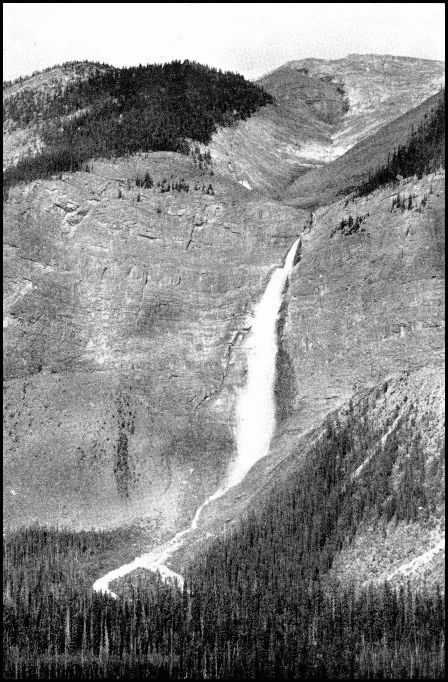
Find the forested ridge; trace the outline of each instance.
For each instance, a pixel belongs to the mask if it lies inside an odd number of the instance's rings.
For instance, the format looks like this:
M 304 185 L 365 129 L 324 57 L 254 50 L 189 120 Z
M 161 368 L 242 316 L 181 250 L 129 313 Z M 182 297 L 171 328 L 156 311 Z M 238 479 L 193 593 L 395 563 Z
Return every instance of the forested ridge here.
M 247 118 L 260 107 L 273 101 L 272 97 L 260 87 L 246 80 L 239 74 L 225 72 L 188 61 L 174 61 L 170 63 L 97 71 L 84 80 L 75 80 L 50 91 L 42 91 L 24 88 L 4 101 L 4 118 L 12 128 L 35 125 L 43 144 L 43 150 L 37 155 L 20 159 L 16 166 L 8 168 L 4 174 L 4 187 L 62 172 L 80 170 L 90 158 L 108 158 L 149 151 L 171 151 L 188 153 L 190 147 L 189 140 L 208 143 L 217 125 L 229 125 L 238 120 Z
M 107 64 L 99 62 L 83 61 L 69 61 L 61 64 L 53 65 L 44 69 L 33 71 L 30 75 L 20 76 L 12 80 L 3 80 L 3 94 L 8 96 L 7 90 L 12 86 L 19 85 L 28 81 L 36 76 L 41 76 L 45 74 L 60 70 L 70 76 L 80 77 L 84 77 L 90 73 L 95 72 L 98 70 L 104 71 L 114 68 Z M 57 83 L 57 78 L 52 79 L 54 85 Z
M 95 534 L 76 534 L 40 528 L 19 531 L 4 537 L 5 653 L 6 677 L 52 677 L 159 676 L 208 678 L 269 676 L 276 677 L 388 679 L 444 677 L 444 601 L 440 590 L 413 589 L 410 585 L 396 589 L 386 582 L 359 589 L 325 581 L 338 549 L 349 543 L 362 520 L 382 524 L 416 519 L 441 502 L 434 493 L 433 484 L 443 476 L 443 442 L 428 471 L 417 431 L 416 412 L 411 408 L 403 419 L 398 413 L 391 416 L 391 422 L 380 426 L 370 422 L 367 403 L 358 410 L 351 405 L 344 418 L 331 417 L 303 467 L 288 477 L 234 529 L 213 542 L 186 570 L 184 591 L 163 584 L 154 576 L 130 580 L 118 600 L 92 593 L 83 572 L 84 559 L 98 540 Z M 392 484 L 392 468 L 401 481 L 399 486 Z M 373 448 L 374 457 L 367 461 L 365 455 Z
M 356 194 L 360 196 L 366 195 L 378 188 L 388 184 L 396 184 L 400 177 L 407 178 L 415 175 L 419 178 L 426 174 L 438 171 L 440 167 L 445 167 L 445 92 L 441 91 L 439 101 L 429 114 L 426 114 L 417 129 L 412 128 L 407 141 L 389 152 L 387 162 L 375 169 L 370 171 L 367 179 L 356 188 Z

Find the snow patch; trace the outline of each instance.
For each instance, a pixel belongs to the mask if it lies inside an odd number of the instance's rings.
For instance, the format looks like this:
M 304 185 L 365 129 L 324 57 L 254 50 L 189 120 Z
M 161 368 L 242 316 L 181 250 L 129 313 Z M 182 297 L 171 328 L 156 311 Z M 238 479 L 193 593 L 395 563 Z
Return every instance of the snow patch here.
M 239 184 L 240 184 L 245 188 L 249 190 L 252 190 L 252 188 L 250 184 L 245 180 L 238 180 Z

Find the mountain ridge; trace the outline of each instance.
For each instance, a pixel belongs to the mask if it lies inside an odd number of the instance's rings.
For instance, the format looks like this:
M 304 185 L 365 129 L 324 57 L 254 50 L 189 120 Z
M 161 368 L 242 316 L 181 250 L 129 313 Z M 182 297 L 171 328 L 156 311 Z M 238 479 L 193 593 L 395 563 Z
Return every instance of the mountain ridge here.
M 256 80 L 270 91 L 269 82 L 273 85 L 272 93 L 275 97 L 277 87 L 283 87 L 275 107 L 268 106 L 234 129 L 219 129 L 209 146 L 215 164 L 220 171 L 253 188 L 257 188 L 275 198 L 280 198 L 295 179 L 313 168 L 331 162 L 356 144 L 437 92 L 444 81 L 444 62 L 411 58 L 412 68 L 410 72 L 407 58 L 393 58 L 391 72 L 383 67 L 381 59 L 361 55 L 350 59 L 324 60 L 308 65 L 307 73 L 300 72 L 306 60 L 297 60 L 298 69 L 284 65 Z M 306 104 L 306 97 L 313 98 L 313 91 L 324 100 L 329 88 L 340 98 L 338 125 L 332 124 L 321 120 Z M 297 99 L 296 111 L 287 99 L 294 90 L 294 78 L 298 88 L 304 88 L 304 96 Z
M 385 125 L 372 135 L 357 143 L 350 149 L 336 159 L 321 167 L 313 170 L 299 178 L 286 188 L 283 197 L 286 203 L 294 205 L 298 207 L 314 209 L 319 205 L 324 205 L 335 201 L 337 197 L 343 194 L 349 195 L 351 190 L 366 180 L 369 172 L 374 172 L 380 165 L 385 163 L 387 159 L 400 144 L 404 144 L 408 139 L 412 129 L 416 129 L 430 115 L 432 111 L 444 98 L 444 93 L 436 93 L 415 108 L 410 110 L 401 116 Z

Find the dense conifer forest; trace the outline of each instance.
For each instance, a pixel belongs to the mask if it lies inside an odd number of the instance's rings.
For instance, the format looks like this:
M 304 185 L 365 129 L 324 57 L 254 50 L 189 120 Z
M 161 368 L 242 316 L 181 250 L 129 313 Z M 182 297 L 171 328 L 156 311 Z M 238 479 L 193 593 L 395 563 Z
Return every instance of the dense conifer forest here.
M 400 177 L 406 178 L 416 175 L 420 179 L 424 175 L 436 171 L 441 167 L 445 168 L 445 94 L 443 90 L 439 102 L 430 113 L 426 115 L 416 130 L 413 128 L 407 141 L 389 153 L 387 162 L 375 170 L 369 172 L 369 177 L 356 190 L 357 195 L 361 196 L 366 195 L 378 188 L 391 183 L 395 184 Z
M 72 534 L 38 527 L 7 534 L 4 538 L 4 648 L 5 676 L 11 678 L 59 677 L 63 678 L 165 676 L 186 678 L 273 677 L 388 679 L 435 679 L 444 677 L 444 601 L 441 592 L 377 583 L 357 589 L 325 580 L 337 551 L 351 540 L 363 519 L 376 524 L 413 520 L 439 501 L 431 486 L 443 476 L 443 445 L 428 471 L 417 432 L 416 415 L 411 408 L 406 419 L 397 415 L 381 428 L 369 422 L 367 403 L 359 414 L 351 405 L 344 419 L 331 418 L 303 468 L 288 477 L 234 529 L 217 539 L 186 568 L 184 591 L 158 581 L 157 576 L 131 578 L 117 600 L 93 593 L 84 569 L 101 542 L 101 533 Z M 393 467 L 401 478 L 397 487 L 390 480 Z M 366 451 L 375 455 L 366 461 Z M 405 443 L 406 457 L 400 457 Z
M 218 125 L 230 125 L 237 120 L 247 118 L 260 107 L 273 101 L 272 97 L 260 87 L 246 80 L 240 75 L 211 68 L 187 61 L 175 61 L 167 64 L 143 66 L 94 72 L 86 80 L 78 80 L 49 91 L 40 91 L 26 88 L 4 100 L 4 118 L 14 127 L 36 126 L 44 147 L 38 155 L 20 159 L 16 166 L 8 168 L 4 174 L 4 187 L 9 187 L 19 182 L 48 177 L 54 174 L 82 169 L 89 159 L 118 157 L 138 152 L 161 151 L 190 152 L 190 140 L 207 143 Z

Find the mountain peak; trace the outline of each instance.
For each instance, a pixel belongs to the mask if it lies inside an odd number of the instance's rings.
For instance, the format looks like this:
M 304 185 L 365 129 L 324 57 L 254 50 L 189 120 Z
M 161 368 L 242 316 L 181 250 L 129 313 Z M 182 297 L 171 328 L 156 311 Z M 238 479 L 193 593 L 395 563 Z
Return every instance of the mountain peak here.
M 55 90 L 60 84 L 67 84 L 73 81 L 86 79 L 91 75 L 98 73 L 104 73 L 114 68 L 109 65 L 86 60 L 84 61 L 74 61 L 66 62 L 48 67 L 42 70 L 34 72 L 30 75 L 16 78 L 12 81 L 3 81 L 3 98 L 5 99 L 17 94 L 24 89 L 47 91 Z

